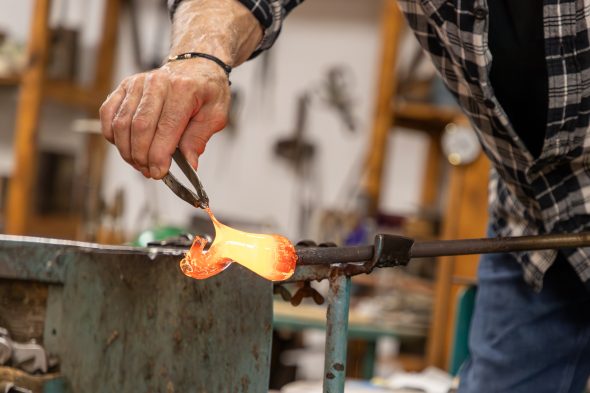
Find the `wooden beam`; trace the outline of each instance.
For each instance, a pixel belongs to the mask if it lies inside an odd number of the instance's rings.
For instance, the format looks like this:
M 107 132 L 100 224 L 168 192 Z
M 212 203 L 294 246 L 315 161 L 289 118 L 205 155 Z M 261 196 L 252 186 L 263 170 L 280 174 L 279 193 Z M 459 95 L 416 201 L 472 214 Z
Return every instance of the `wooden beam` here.
M 377 83 L 378 94 L 375 104 L 375 111 L 370 142 L 365 164 L 365 170 L 364 189 L 369 199 L 369 213 L 374 214 L 378 208 L 381 190 L 383 166 L 386 155 L 387 138 L 392 125 L 392 100 L 395 94 L 397 86 L 396 69 L 396 61 L 403 21 L 402 15 L 396 0 L 385 0 L 381 31 L 381 58 Z
M 18 86 L 21 80 L 21 76 L 19 75 L 6 75 L 0 77 L 0 86 L 4 86 L 9 87 Z
M 421 209 L 429 213 L 439 213 L 436 209 L 440 206 L 438 202 L 440 197 L 441 182 L 442 176 L 445 166 L 443 165 L 443 155 L 440 143 L 440 139 L 441 133 L 429 133 L 428 151 L 426 159 L 426 164 L 424 172 L 424 178 L 422 182 L 421 197 Z
M 464 117 L 459 109 L 452 107 L 445 107 L 432 104 L 422 103 L 404 102 L 394 104 L 394 109 L 392 123 L 396 126 L 403 127 L 431 132 L 440 133 L 449 123 L 457 121 L 459 117 Z M 462 120 L 462 123 L 467 123 L 467 120 Z
M 99 45 L 97 60 L 97 67 L 95 73 L 95 77 L 92 90 L 102 99 L 100 101 L 104 100 L 110 91 L 113 83 L 113 74 L 118 35 L 119 19 L 120 11 L 122 0 L 106 0 L 105 11 L 103 17 L 101 41 Z M 98 111 L 100 102 L 95 109 Z
M 87 191 L 85 196 L 83 217 L 86 229 L 79 231 L 79 237 L 88 241 L 97 241 L 98 225 L 100 221 L 100 192 L 102 188 L 103 166 L 107 151 L 107 143 L 101 135 L 89 134 L 86 142 L 87 152 L 87 159 L 85 171 L 87 184 L 85 188 Z M 93 116 L 98 116 L 98 111 L 102 102 L 112 89 L 114 64 L 117 41 L 121 0 L 106 0 L 102 36 L 98 52 L 98 60 L 93 87 L 96 105 L 91 111 Z
M 40 114 L 40 107 L 42 99 L 42 89 L 47 59 L 49 30 L 48 23 L 50 4 L 50 0 L 36 0 L 33 8 L 27 54 L 28 61 L 22 77 L 16 116 L 16 124 L 14 144 L 15 164 L 9 187 L 7 210 L 6 232 L 12 234 L 26 234 L 28 220 L 31 214 L 34 192 L 34 183 L 36 178 L 37 150 L 37 131 Z
M 443 153 L 441 145 L 441 137 L 445 128 L 449 123 L 464 124 L 468 124 L 467 119 L 457 109 L 442 108 L 431 105 L 415 104 L 407 105 L 397 106 L 398 117 L 395 120 L 406 122 L 417 122 L 422 126 L 417 129 L 428 131 L 429 137 L 429 145 L 426 160 L 426 166 L 424 176 L 422 183 L 421 202 L 421 208 L 428 212 L 433 213 L 440 207 L 438 203 L 440 199 L 441 189 L 444 171 L 449 167 Z
M 91 88 L 82 86 L 72 81 L 58 80 L 45 80 L 43 90 L 45 96 L 58 102 L 68 106 L 82 109 L 87 111 L 94 116 L 103 99 L 96 94 Z
M 466 166 L 453 167 L 450 180 L 448 201 L 443 222 L 442 239 L 449 239 L 484 237 L 488 218 L 487 207 L 489 164 L 487 157 L 482 153 L 476 161 Z M 468 256 L 444 257 L 437 260 L 437 274 L 435 292 L 435 301 L 427 351 L 428 364 L 447 369 L 452 342 L 452 333 L 454 326 L 456 295 L 461 286 L 454 282 L 454 277 L 475 278 L 479 255 Z

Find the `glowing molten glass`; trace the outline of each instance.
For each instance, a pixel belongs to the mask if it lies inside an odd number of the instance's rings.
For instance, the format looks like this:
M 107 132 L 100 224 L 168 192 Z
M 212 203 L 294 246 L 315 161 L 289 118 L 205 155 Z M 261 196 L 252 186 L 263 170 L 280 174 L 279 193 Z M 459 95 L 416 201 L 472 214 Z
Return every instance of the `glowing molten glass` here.
M 202 279 L 210 277 L 221 272 L 233 262 L 240 264 L 268 280 L 279 281 L 287 279 L 294 273 L 297 257 L 294 247 L 285 237 L 277 235 L 254 234 L 241 231 L 231 228 L 222 224 L 215 218 L 210 209 L 206 209 L 214 225 L 215 231 L 215 238 L 208 251 L 203 252 L 207 242 L 204 238 L 196 237 L 191 248 L 180 263 L 180 268 L 185 275 L 198 279 Z

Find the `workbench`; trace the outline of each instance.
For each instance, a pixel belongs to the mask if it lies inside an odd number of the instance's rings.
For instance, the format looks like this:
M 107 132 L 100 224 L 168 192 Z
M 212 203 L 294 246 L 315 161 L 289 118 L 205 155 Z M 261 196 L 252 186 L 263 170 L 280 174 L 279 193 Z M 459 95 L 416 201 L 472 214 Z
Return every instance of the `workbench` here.
M 348 336 L 348 340 L 360 340 L 367 344 L 361 360 L 362 368 L 361 378 L 369 380 L 374 376 L 377 344 L 379 338 L 384 337 L 419 339 L 424 338 L 424 334 L 407 329 L 400 330 L 385 326 L 376 325 L 352 310 L 349 315 Z M 300 332 L 309 329 L 326 330 L 326 311 L 325 307 L 303 304 L 296 307 L 291 306 L 290 304 L 280 300 L 273 301 L 273 328 L 277 331 Z
M 154 250 L 125 247 L 103 247 L 94 244 L 0 235 L 0 286 L 16 281 L 47 286 L 47 296 L 41 343 L 46 350 L 59 359 L 59 372 L 66 379 L 65 390 L 53 393 L 77 393 L 110 392 L 128 393 L 147 392 L 268 392 L 272 324 L 272 284 L 235 264 L 219 276 L 200 281 L 183 276 L 177 266 L 183 250 L 165 249 Z M 20 306 L 25 313 L 29 306 L 25 300 Z

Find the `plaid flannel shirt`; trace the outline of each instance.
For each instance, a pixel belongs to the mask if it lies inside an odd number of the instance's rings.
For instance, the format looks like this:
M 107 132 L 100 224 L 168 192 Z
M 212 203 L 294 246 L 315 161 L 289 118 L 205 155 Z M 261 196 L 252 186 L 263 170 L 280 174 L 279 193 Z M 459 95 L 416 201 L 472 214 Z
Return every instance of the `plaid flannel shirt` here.
M 489 75 L 492 59 L 487 43 L 488 17 L 486 0 L 397 0 L 420 44 L 429 55 L 445 83 L 473 124 L 485 152 L 493 166 L 490 182 L 489 204 L 493 231 L 500 236 L 514 236 L 574 232 L 590 229 L 590 136 L 588 132 L 590 117 L 590 0 L 544 0 L 544 15 L 545 52 L 548 75 L 548 109 L 546 131 L 543 150 L 539 158 L 534 159 L 514 130 L 490 86 Z M 240 0 L 257 18 L 265 29 L 264 40 L 259 49 L 266 49 L 273 43 L 280 31 L 282 20 L 301 0 Z M 555 259 L 557 251 L 534 251 L 517 253 L 518 260 L 522 263 L 525 279 L 537 290 L 541 290 L 544 275 Z M 590 247 L 562 251 L 586 285 L 590 287 Z M 182 0 L 172 0 L 171 7 Z

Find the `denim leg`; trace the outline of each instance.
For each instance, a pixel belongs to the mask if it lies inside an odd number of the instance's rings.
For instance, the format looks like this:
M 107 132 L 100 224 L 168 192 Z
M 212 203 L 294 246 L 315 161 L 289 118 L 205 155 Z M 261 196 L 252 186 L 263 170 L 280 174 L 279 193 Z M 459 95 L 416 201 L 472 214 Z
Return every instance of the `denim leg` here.
M 480 258 L 478 289 L 470 336 L 470 357 L 461 371 L 459 392 L 487 393 L 491 392 L 579 393 L 583 391 L 590 372 L 590 295 L 565 259 L 560 255 L 545 277 L 543 290 L 537 294 L 524 282 L 521 267 L 511 254 L 492 254 Z

